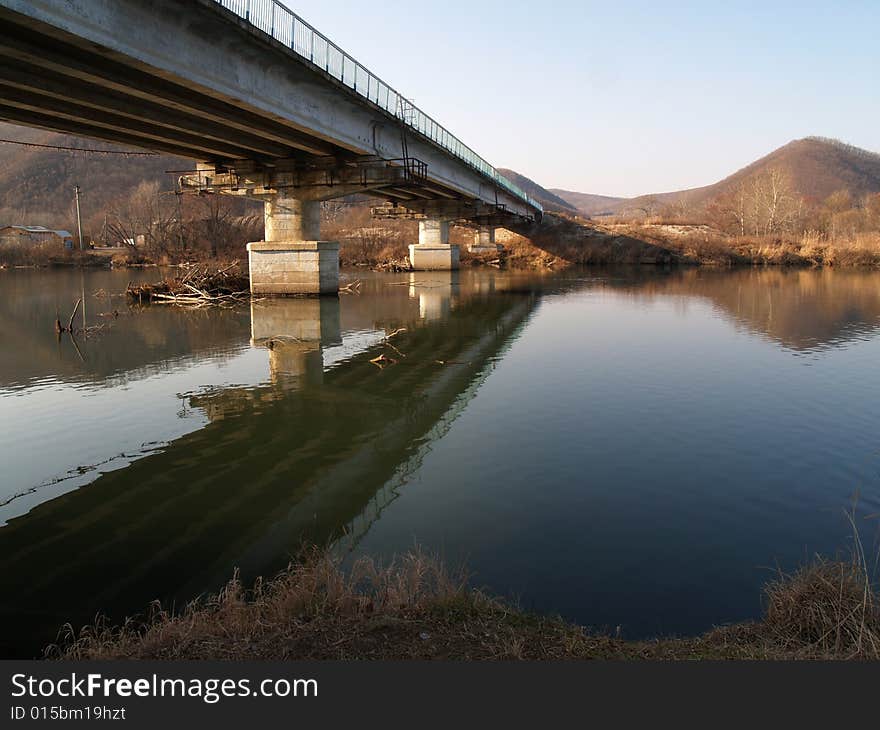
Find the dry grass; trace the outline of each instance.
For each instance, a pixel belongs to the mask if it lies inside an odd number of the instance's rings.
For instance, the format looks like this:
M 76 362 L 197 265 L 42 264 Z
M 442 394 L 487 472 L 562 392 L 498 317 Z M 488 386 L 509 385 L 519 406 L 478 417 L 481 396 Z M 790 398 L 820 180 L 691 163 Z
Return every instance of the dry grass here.
M 732 236 L 705 225 L 633 223 L 604 226 L 607 231 L 645 242 L 667 250 L 680 260 L 694 263 L 714 265 L 827 266 L 850 267 L 880 267 L 880 232 L 860 232 L 847 237 L 840 236 L 832 239 L 816 230 L 808 230 L 799 235 L 749 236 Z
M 782 574 L 766 586 L 767 609 L 762 623 L 767 639 L 784 650 L 788 650 L 807 657 L 818 657 L 880 659 L 880 602 L 865 567 L 859 560 L 834 561 L 816 557 L 813 562 L 791 574 Z
M 2 242 L 0 246 L 0 267 L 34 267 L 57 266 L 107 266 L 109 261 L 91 251 L 68 250 L 63 248 L 60 244 L 48 243 L 36 244 L 14 243 L 8 243 Z
M 850 562 L 819 559 L 791 574 L 780 574 L 766 586 L 767 610 L 761 621 L 718 628 L 698 637 L 632 641 L 590 632 L 557 618 L 531 615 L 467 587 L 465 574 L 450 573 L 441 561 L 416 549 L 384 566 L 362 557 L 347 570 L 328 552 L 310 548 L 280 576 L 246 591 L 236 576 L 219 594 L 194 603 L 175 616 L 155 605 L 145 621 L 132 620 L 117 629 L 100 622 L 77 634 L 68 626 L 60 646 L 50 647 L 47 656 L 68 659 L 399 659 L 536 660 L 559 659 L 880 659 L 880 602 L 861 551 Z

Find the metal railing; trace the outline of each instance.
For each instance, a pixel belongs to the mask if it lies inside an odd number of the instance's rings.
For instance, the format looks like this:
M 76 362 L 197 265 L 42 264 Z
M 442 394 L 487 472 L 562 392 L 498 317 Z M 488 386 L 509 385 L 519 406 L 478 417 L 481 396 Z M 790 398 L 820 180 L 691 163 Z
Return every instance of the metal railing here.
M 394 116 L 404 124 L 423 135 L 500 186 L 538 210 L 543 211 L 542 206 L 456 137 L 391 87 L 372 73 L 306 22 L 277 0 L 213 0 L 220 5 L 269 35 L 350 88 L 355 92 Z

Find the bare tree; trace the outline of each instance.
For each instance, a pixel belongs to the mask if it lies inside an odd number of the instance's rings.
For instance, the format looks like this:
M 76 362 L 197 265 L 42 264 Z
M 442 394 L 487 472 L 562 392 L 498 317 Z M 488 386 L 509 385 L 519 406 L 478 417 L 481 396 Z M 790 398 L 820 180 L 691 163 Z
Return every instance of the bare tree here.
M 159 184 L 155 182 L 143 182 L 127 197 L 117 201 L 112 205 L 107 217 L 107 233 L 115 243 L 125 243 L 136 244 L 142 235 L 145 247 L 153 255 L 167 255 L 177 237 L 177 221 L 167 197 L 160 194 Z

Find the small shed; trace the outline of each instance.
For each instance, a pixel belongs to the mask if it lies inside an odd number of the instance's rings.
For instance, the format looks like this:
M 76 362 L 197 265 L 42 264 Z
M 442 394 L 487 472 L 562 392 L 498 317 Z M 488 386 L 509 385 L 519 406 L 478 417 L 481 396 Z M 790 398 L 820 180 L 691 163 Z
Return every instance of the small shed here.
M 74 239 L 71 233 L 62 229 L 50 229 L 42 226 L 8 225 L 0 228 L 0 243 L 5 244 L 17 243 L 22 244 L 32 244 L 57 243 L 67 249 L 72 249 L 74 245 Z

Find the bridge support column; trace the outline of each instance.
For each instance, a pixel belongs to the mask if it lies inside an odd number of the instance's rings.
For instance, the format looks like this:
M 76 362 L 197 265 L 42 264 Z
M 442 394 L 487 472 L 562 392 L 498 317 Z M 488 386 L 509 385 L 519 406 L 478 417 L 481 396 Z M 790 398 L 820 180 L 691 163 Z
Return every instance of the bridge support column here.
M 440 219 L 419 220 L 419 243 L 409 246 L 410 263 L 414 270 L 455 270 L 459 268 L 459 260 L 460 254 L 459 245 L 449 245 L 449 221 Z
M 472 253 L 482 254 L 487 253 L 496 253 L 504 248 L 499 244 L 495 244 L 495 227 L 482 225 L 476 231 L 473 244 L 469 245 L 468 250 Z
M 276 193 L 265 201 L 265 240 L 248 244 L 251 293 L 265 295 L 337 295 L 339 276 L 339 243 L 320 240 L 320 201 L 304 200 Z

